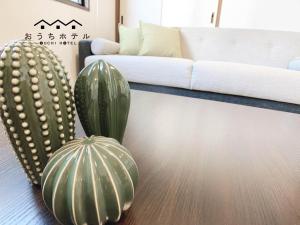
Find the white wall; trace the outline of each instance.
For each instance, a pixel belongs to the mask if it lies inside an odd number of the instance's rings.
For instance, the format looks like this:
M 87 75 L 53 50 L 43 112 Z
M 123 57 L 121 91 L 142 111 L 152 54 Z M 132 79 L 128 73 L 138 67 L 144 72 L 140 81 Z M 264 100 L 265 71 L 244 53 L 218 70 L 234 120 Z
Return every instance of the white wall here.
M 9 0 L 5 1 L 1 1 L 0 20 L 0 25 L 1 29 L 0 34 L 0 47 L 11 40 L 24 38 L 25 33 L 32 33 L 37 34 L 40 30 L 32 25 L 42 19 L 50 21 L 55 21 L 57 18 L 67 22 L 72 19 L 76 19 L 84 25 L 78 32 L 79 34 L 88 33 L 91 37 L 91 39 L 99 36 L 114 40 L 115 36 L 115 30 L 114 26 L 115 20 L 115 0 L 90 0 L 91 10 L 87 11 L 52 0 Z M 50 46 L 58 55 L 63 61 L 72 78 L 73 84 L 77 74 L 77 64 L 78 46 L 62 46 L 59 45 L 55 46 Z
M 223 8 L 221 16 L 221 27 L 241 28 L 258 29 L 282 30 L 289 31 L 295 31 L 300 32 L 300 27 L 299 23 L 300 19 L 300 0 L 223 0 Z
M 121 16 L 123 16 L 123 24 L 127 26 L 136 27 L 139 25 L 139 21 L 141 20 L 145 22 L 156 24 L 161 24 L 161 20 L 162 0 L 121 0 Z

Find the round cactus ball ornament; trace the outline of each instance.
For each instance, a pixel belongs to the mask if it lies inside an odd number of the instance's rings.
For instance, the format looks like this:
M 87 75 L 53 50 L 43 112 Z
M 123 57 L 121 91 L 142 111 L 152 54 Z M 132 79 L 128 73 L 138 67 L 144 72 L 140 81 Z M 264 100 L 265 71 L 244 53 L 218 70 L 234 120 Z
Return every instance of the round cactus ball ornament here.
M 117 141 L 111 138 L 90 136 L 90 138 L 83 138 L 71 141 L 65 145 L 52 156 L 44 171 L 42 179 L 42 192 L 44 201 L 47 206 L 53 213 L 56 219 L 61 223 L 65 225 L 78 224 L 103 224 L 109 221 L 116 222 L 120 219 L 122 212 L 128 210 L 133 202 L 134 194 L 138 179 L 138 170 L 135 162 L 128 150 Z

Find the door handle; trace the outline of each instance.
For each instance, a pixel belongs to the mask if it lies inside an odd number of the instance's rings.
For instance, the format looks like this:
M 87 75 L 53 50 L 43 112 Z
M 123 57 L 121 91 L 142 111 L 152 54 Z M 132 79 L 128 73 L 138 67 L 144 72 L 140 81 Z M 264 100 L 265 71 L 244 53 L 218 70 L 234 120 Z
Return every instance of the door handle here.
M 215 12 L 212 12 L 211 17 L 211 24 L 215 23 L 214 22 Z

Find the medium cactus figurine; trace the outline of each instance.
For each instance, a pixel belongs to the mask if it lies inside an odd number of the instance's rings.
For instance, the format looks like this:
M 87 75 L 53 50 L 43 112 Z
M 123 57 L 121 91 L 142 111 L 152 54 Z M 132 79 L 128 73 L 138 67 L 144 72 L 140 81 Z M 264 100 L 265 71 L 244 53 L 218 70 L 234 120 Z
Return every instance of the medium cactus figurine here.
M 44 171 L 42 179 L 42 194 L 46 205 L 53 213 L 55 217 L 60 223 L 65 225 L 78 224 L 84 224 L 88 225 L 103 224 L 107 221 L 116 222 L 120 219 L 122 212 L 128 210 L 132 203 L 134 196 L 134 191 L 136 187 L 138 178 L 138 170 L 135 162 L 130 153 L 117 141 L 111 138 L 90 136 L 90 138 L 84 138 L 71 141 L 65 145 L 52 156 Z
M 89 136 L 94 135 L 115 138 L 121 143 L 122 143 L 123 138 L 127 122 L 130 104 L 130 90 L 128 82 L 124 79 L 117 69 L 111 65 L 101 60 L 99 60 L 91 64 L 81 71 L 75 85 L 75 101 L 78 114 L 83 127 L 88 137 Z
M 74 121 L 75 111 L 71 89 L 67 75 L 61 62 L 53 52 L 45 47 L 32 42 L 22 41 L 17 41 L 5 47 L 1 55 L 0 64 L 0 99 L 1 117 L 7 131 L 9 138 L 18 158 L 31 181 L 35 184 L 40 184 L 42 172 L 50 156 L 65 143 L 70 140 L 74 139 Z

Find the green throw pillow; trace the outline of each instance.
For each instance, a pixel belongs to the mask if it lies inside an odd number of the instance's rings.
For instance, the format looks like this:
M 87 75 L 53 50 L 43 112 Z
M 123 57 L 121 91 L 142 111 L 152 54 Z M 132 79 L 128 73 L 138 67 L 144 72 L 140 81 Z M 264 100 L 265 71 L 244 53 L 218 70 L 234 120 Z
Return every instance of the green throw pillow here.
M 161 26 L 140 22 L 141 36 L 141 47 L 138 55 L 147 56 L 153 56 L 174 57 L 182 57 L 180 32 L 179 29 L 173 28 L 169 28 Z
M 124 55 L 138 55 L 140 47 L 140 29 L 138 28 L 131 28 L 121 25 L 119 26 L 120 44 L 120 49 L 119 54 Z

